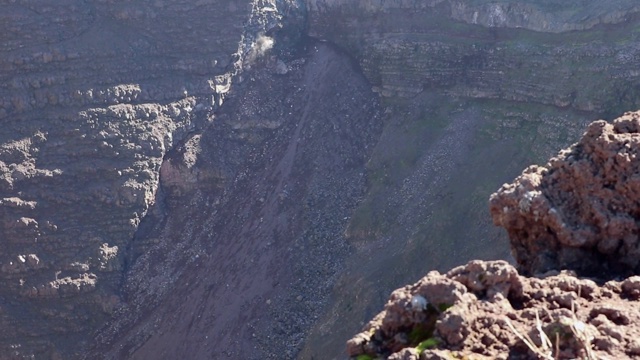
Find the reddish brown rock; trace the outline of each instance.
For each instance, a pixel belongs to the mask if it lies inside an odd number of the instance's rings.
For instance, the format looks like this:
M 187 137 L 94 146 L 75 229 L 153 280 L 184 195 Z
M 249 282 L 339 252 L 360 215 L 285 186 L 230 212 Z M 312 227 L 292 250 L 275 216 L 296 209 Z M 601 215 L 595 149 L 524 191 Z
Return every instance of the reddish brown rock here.
M 522 272 L 530 275 L 554 269 L 571 269 L 581 274 L 608 278 L 612 274 L 637 274 L 640 269 L 639 229 L 640 219 L 640 172 L 640 112 L 630 112 L 610 123 L 601 120 L 591 123 L 579 142 L 562 151 L 544 166 L 530 166 L 513 183 L 504 185 L 490 198 L 490 207 L 494 223 L 505 228 L 509 233 L 513 253 Z
M 615 359 L 631 358 L 640 353 L 639 343 L 635 340 L 640 334 L 640 329 L 630 325 L 640 321 L 640 311 L 637 305 L 639 277 L 633 277 L 623 281 L 610 281 L 599 287 L 593 280 L 579 278 L 568 272 L 549 273 L 545 278 L 520 276 L 514 267 L 503 261 L 473 261 L 443 274 L 433 271 L 416 283 L 394 291 L 382 312 L 367 324 L 362 332 L 347 342 L 347 353 L 353 358 L 368 354 L 371 358 L 404 359 Z M 416 309 L 411 299 L 423 296 L 430 304 L 424 309 Z

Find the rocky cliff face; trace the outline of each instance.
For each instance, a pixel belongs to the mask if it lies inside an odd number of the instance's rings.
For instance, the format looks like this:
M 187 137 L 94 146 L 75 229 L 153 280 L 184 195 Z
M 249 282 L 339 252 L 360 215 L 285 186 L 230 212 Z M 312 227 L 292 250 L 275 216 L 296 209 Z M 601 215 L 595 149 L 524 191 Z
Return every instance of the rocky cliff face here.
M 601 24 L 615 24 L 627 20 L 629 15 L 637 13 L 640 9 L 633 1 L 619 1 L 614 4 L 603 2 L 588 2 L 571 0 L 563 2 L 549 1 L 488 1 L 476 0 L 468 1 L 446 0 L 430 0 L 418 2 L 406 0 L 385 0 L 363 1 L 331 0 L 309 0 L 308 3 L 312 11 L 318 15 L 324 12 L 337 12 L 359 10 L 369 14 L 391 12 L 402 10 L 425 13 L 435 12 L 455 20 L 471 24 L 497 28 L 521 28 L 541 32 L 549 32 L 558 33 L 575 30 L 585 30 Z
M 639 8 L 632 2 L 622 2 L 615 5 L 592 2 L 581 4 L 577 2 L 540 2 L 428 1 L 417 3 L 409 1 L 359 2 L 334 1 L 312 1 L 310 5 L 310 33 L 327 38 L 354 51 L 369 79 L 383 97 L 411 97 L 434 88 L 451 96 L 534 102 L 591 111 L 608 111 L 611 107 L 606 98 L 593 94 L 612 78 L 627 80 L 636 73 L 624 65 L 624 58 L 635 51 L 635 45 L 622 43 L 625 35 L 611 39 L 613 43 L 607 43 L 605 24 L 619 23 L 634 18 Z M 578 79 L 585 72 L 593 74 L 593 83 L 584 83 Z M 600 80 L 604 69 L 609 78 Z
M 187 143 L 168 156 L 160 171 L 164 200 L 161 218 L 152 220 L 149 231 L 134 242 L 158 244 L 142 253 L 133 266 L 124 289 L 128 301 L 108 327 L 100 332 L 98 345 L 89 357 L 148 358 L 162 354 L 168 358 L 178 358 L 186 352 L 195 358 L 227 357 L 250 359 L 264 357 L 293 357 L 302 343 L 301 333 L 320 313 L 337 272 L 349 251 L 342 232 L 357 200 L 365 193 L 363 166 L 381 129 L 378 104 L 364 78 L 357 74 L 344 56 L 322 43 L 313 43 L 304 51 L 302 61 L 294 61 L 285 77 L 269 73 L 252 73 L 245 84 L 240 85 L 216 117 L 217 125 L 202 133 L 197 145 Z M 349 96 L 338 96 L 337 91 L 344 91 Z
M 99 327 L 122 305 L 125 274 L 139 253 L 152 244 L 134 240 L 149 209 L 162 208 L 160 182 L 165 157 L 176 146 L 187 142 L 213 122 L 213 109 L 220 105 L 235 75 L 262 51 L 258 38 L 278 26 L 280 19 L 271 11 L 269 2 L 227 1 L 180 2 L 70 1 L 53 5 L 43 1 L 16 1 L 0 5 L 2 16 L 2 44 L 0 60 L 0 116 L 5 131 L 0 132 L 0 198 L 1 228 L 0 275 L 4 286 L 0 289 L 3 330 L 0 342 L 0 352 L 5 356 L 78 356 Z M 201 178 L 215 180 L 224 174 L 214 173 Z M 170 183 L 172 177 L 168 169 L 165 182 Z M 280 1 L 281 8 L 289 5 Z
M 507 257 L 506 241 L 483 211 L 488 194 L 526 165 L 577 139 L 586 118 L 605 116 L 637 107 L 637 8 L 633 2 L 604 3 L 481 1 L 372 2 L 263 0 L 231 1 L 67 1 L 54 5 L 38 0 L 19 0 L 0 4 L 0 213 L 0 324 L 0 354 L 4 357 L 165 357 L 188 353 L 194 358 L 234 356 L 249 358 L 340 357 L 345 339 L 384 301 L 387 292 L 432 268 L 443 269 L 475 257 Z

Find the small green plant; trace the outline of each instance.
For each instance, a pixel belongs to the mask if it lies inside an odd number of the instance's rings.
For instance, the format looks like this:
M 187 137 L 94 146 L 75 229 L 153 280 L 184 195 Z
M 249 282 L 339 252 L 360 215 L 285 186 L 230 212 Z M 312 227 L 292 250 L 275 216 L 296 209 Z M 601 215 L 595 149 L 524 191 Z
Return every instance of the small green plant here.
M 433 328 L 434 327 L 422 324 L 417 324 L 411 331 L 408 335 L 410 345 L 411 344 L 418 344 L 422 342 L 426 339 L 432 338 L 433 332 Z
M 432 337 L 421 342 L 416 346 L 416 350 L 420 353 L 421 353 L 425 350 L 430 349 L 436 347 L 439 343 L 438 339 Z
M 365 354 L 361 354 L 356 357 L 356 360 L 374 360 L 374 358 L 370 355 Z

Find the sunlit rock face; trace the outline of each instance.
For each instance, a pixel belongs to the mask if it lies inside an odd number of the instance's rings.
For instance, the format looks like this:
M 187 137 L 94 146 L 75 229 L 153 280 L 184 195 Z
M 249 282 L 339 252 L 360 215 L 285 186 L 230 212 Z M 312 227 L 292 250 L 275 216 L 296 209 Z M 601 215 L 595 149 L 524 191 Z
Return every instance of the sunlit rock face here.
M 611 280 L 600 286 L 591 279 L 580 278 L 569 272 L 549 272 L 543 277 L 527 277 L 520 275 L 514 267 L 503 261 L 473 261 L 442 274 L 432 271 L 415 283 L 393 291 L 382 311 L 366 324 L 362 331 L 346 342 L 346 350 L 351 359 L 362 357 L 380 357 L 391 360 L 445 359 L 452 358 L 499 359 L 517 358 L 532 359 L 544 356 L 560 358 L 600 357 L 633 358 L 640 354 L 640 347 L 632 335 L 638 331 L 635 321 L 640 315 L 635 304 L 638 298 L 640 277 L 633 276 L 621 281 Z M 426 309 L 414 308 L 411 301 L 416 297 L 424 297 L 430 302 Z
M 581 140 L 561 152 L 544 166 L 533 166 L 528 168 L 512 184 L 506 184 L 491 197 L 491 212 L 495 224 L 503 227 L 508 231 L 516 260 L 523 271 L 530 274 L 539 273 L 554 269 L 571 269 L 583 274 L 599 276 L 614 272 L 622 274 L 637 274 L 639 270 L 638 235 L 637 223 L 640 216 L 637 204 L 640 199 L 640 180 L 638 173 L 640 146 L 640 112 L 626 114 L 610 123 L 601 120 L 590 124 Z

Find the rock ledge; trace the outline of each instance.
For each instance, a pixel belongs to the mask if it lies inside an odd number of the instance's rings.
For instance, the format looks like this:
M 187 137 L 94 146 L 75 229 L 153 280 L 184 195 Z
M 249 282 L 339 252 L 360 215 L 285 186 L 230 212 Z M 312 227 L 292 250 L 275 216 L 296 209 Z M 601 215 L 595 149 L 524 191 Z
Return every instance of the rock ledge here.
M 601 286 L 591 279 L 582 279 L 569 272 L 549 272 L 544 278 L 520 276 L 514 267 L 503 261 L 473 261 L 443 274 L 433 271 L 414 284 L 395 290 L 382 311 L 364 327 L 363 331 L 347 342 L 347 355 L 358 360 L 382 358 L 399 360 L 456 359 L 576 359 L 619 359 L 640 356 L 639 328 L 626 325 L 639 322 L 640 277 L 634 276 L 622 281 L 610 281 Z M 423 308 L 414 304 L 422 297 L 428 304 Z

